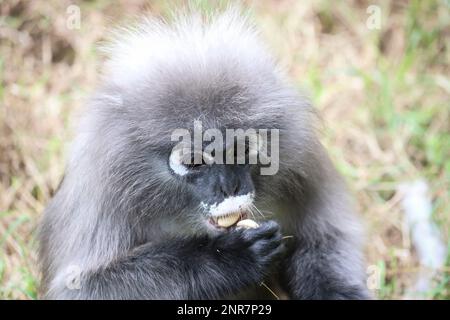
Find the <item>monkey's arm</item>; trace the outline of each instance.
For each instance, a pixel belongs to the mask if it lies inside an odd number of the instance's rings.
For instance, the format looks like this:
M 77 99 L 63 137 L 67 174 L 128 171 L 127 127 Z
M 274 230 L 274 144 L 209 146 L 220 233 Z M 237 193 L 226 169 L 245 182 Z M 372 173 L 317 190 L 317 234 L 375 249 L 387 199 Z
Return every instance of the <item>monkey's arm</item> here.
M 292 298 L 297 299 L 370 299 L 365 283 L 365 275 L 361 249 L 362 240 L 360 226 L 355 216 L 343 183 L 325 153 L 319 153 L 315 161 L 311 161 L 314 166 L 307 177 L 302 179 L 303 191 L 295 208 L 292 208 L 293 221 L 291 231 L 294 236 L 291 254 L 288 255 L 284 263 L 286 269 L 284 282 Z
M 236 230 L 210 239 L 206 237 L 200 238 L 172 239 L 166 243 L 146 244 L 136 248 L 125 257 L 119 259 L 100 269 L 82 274 L 80 289 L 70 290 L 62 286 L 50 297 L 69 299 L 214 299 L 225 298 L 240 291 L 244 288 L 262 281 L 268 267 L 272 261 L 282 250 L 281 237 L 278 224 L 269 221 L 256 230 Z
M 349 251 L 350 247 L 344 240 L 335 238 L 331 236 L 327 239 L 315 241 L 304 239 L 298 239 L 296 242 L 296 247 L 286 260 L 285 265 L 284 281 L 288 289 L 289 294 L 292 299 L 370 299 L 368 291 L 364 285 L 363 277 L 358 269 L 359 259 L 358 254 L 354 254 Z

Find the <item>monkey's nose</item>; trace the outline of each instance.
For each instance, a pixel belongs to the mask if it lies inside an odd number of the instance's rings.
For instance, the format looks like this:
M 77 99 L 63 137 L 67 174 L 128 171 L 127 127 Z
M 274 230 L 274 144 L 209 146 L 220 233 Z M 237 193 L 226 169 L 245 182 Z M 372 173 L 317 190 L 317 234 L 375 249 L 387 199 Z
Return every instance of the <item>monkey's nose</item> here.
M 219 185 L 220 183 L 220 191 L 225 197 L 234 196 L 238 194 L 240 190 L 241 185 L 239 177 L 233 172 L 227 171 L 229 172 L 222 172 L 222 174 L 220 174 Z
M 240 184 L 239 179 L 232 179 L 235 180 L 231 182 L 229 181 L 225 182 L 227 183 L 221 183 L 220 187 L 220 191 L 227 197 L 229 196 L 233 196 L 238 194 L 240 188 Z

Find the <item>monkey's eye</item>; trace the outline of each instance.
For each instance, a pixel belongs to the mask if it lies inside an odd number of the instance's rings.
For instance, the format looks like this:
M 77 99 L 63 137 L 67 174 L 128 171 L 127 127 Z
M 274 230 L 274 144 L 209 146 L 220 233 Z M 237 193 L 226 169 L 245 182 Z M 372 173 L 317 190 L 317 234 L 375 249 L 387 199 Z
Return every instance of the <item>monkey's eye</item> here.
M 188 169 L 198 169 L 203 166 L 210 164 L 211 164 L 210 158 L 212 158 L 210 156 L 204 153 L 198 153 L 194 152 L 190 154 L 190 158 L 185 161 L 184 164 Z
M 200 153 L 187 151 L 187 149 L 178 148 L 171 151 L 169 158 L 169 166 L 173 172 L 181 176 L 183 176 L 189 173 L 197 170 L 206 165 L 214 164 L 214 157 L 208 154 L 200 152 Z
M 249 161 L 249 156 L 252 151 L 253 151 L 251 143 L 247 140 L 243 140 L 245 141 L 241 141 L 235 142 L 233 150 L 234 151 L 234 155 L 235 163 L 242 164 L 247 163 L 248 165 Z
M 195 157 L 193 153 L 190 160 L 191 161 L 187 164 L 184 164 L 190 169 L 195 169 L 200 167 L 206 164 L 202 155 L 201 159 L 201 163 L 195 163 Z
M 186 166 L 190 169 L 197 169 L 205 165 L 204 163 L 200 164 L 189 164 Z

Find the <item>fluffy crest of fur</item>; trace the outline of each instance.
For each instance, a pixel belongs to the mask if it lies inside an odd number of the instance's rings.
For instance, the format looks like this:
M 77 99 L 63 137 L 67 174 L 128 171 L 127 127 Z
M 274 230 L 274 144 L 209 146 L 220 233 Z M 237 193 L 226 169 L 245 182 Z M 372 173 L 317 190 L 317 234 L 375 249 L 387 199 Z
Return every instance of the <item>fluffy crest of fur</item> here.
M 106 63 L 105 76 L 116 85 L 123 88 L 132 87 L 144 80 L 143 75 L 148 79 L 177 68 L 182 64 L 188 73 L 189 68 L 200 74 L 207 70 L 211 70 L 211 66 L 223 64 L 224 59 L 238 68 L 254 70 L 274 68 L 273 60 L 260 40 L 254 25 L 250 23 L 247 16 L 242 14 L 238 9 L 233 8 L 206 18 L 200 14 L 177 14 L 171 23 L 153 18 L 143 18 L 142 22 L 131 28 L 120 28 L 113 33 L 112 41 L 103 48 L 106 53 L 110 58 Z

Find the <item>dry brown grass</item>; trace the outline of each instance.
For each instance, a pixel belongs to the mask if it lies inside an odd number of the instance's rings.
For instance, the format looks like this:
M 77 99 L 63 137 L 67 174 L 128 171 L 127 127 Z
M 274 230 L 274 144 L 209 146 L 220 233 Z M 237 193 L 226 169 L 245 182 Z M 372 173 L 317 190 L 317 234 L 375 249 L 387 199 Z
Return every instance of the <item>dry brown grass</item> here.
M 324 118 L 323 139 L 339 169 L 347 178 L 366 221 L 368 232 L 367 263 L 378 265 L 384 270 L 382 287 L 375 293 L 381 298 L 401 298 L 414 279 L 419 267 L 399 202 L 398 183 L 424 177 L 430 182 L 434 208 L 433 216 L 447 244 L 449 240 L 450 208 L 449 198 L 450 152 L 449 116 L 450 112 L 450 50 L 449 45 L 450 21 L 448 1 L 411 2 L 407 1 L 375 1 L 382 11 L 382 30 L 369 30 L 366 26 L 368 1 L 325 2 L 272 0 L 244 3 L 251 8 L 265 36 L 297 85 L 307 91 Z M 35 298 L 37 278 L 34 231 L 43 208 L 59 183 L 64 168 L 64 149 L 72 134 L 71 126 L 76 119 L 75 114 L 95 86 L 102 58 L 95 49 L 113 20 L 117 22 L 146 10 L 155 15 L 166 12 L 168 6 L 162 1 L 120 1 L 114 5 L 105 0 L 91 1 L 41 1 L 9 0 L 0 5 L 0 298 Z M 442 271 L 433 290 L 423 297 L 432 298 L 450 298 L 448 269 Z M 80 5 L 82 17 L 80 31 L 66 28 L 66 8 L 73 3 Z M 205 1 L 198 1 L 202 7 L 208 7 Z

